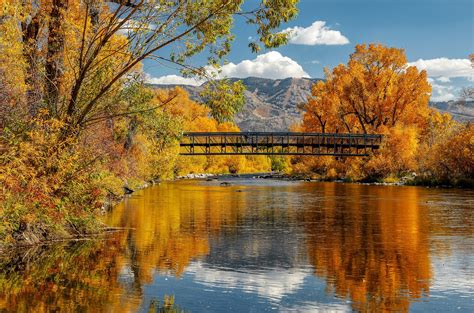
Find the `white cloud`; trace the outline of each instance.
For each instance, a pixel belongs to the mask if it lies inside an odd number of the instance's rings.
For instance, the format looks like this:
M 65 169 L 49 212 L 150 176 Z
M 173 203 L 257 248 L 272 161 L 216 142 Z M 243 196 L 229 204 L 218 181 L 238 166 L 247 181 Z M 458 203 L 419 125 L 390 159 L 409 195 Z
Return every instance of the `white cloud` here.
M 443 101 L 447 101 L 454 100 L 457 98 L 456 93 L 456 89 L 454 86 L 450 86 L 442 85 L 438 84 L 431 80 L 432 90 L 431 100 L 436 102 Z
M 439 77 L 439 81 L 443 82 L 447 82 L 451 78 L 455 78 L 459 77 L 466 78 L 472 81 L 474 80 L 474 70 L 469 59 L 457 59 L 439 58 L 434 59 L 430 59 L 428 60 L 420 59 L 414 62 L 409 63 L 409 66 L 416 66 L 420 70 L 426 70 L 429 77 Z
M 310 26 L 305 28 L 297 26 L 283 30 L 282 32 L 289 32 L 289 43 L 293 44 L 306 45 L 344 45 L 349 43 L 349 41 L 340 31 L 332 30 L 327 26 L 325 21 L 316 21 Z
M 252 271 L 246 272 L 234 271 L 229 271 L 213 268 L 208 268 L 204 263 L 197 261 L 188 266 L 186 272 L 194 277 L 194 281 L 206 286 L 214 288 L 239 289 L 247 293 L 254 293 L 266 298 L 277 302 L 281 301 L 284 296 L 295 293 L 302 288 L 305 278 L 311 275 L 310 271 L 299 269 L 270 269 L 262 271 Z
M 309 63 L 314 64 L 320 64 L 320 61 L 318 60 L 313 60 Z
M 157 78 L 149 77 L 146 79 L 147 83 L 153 84 L 164 85 L 190 85 L 197 86 L 201 85 L 204 81 L 193 79 L 195 78 L 186 78 L 181 76 L 175 75 L 168 75 L 166 76 L 159 77 Z
M 437 81 L 444 83 L 448 83 L 451 82 L 450 78 L 448 77 L 442 76 L 438 78 L 437 77 Z
M 281 79 L 291 77 L 310 77 L 298 63 L 290 58 L 282 55 L 276 51 L 271 51 L 267 53 L 259 55 L 253 60 L 245 60 L 237 64 L 229 63 L 221 67 L 221 72 L 216 75 L 218 79 L 223 78 L 240 78 L 255 77 L 275 79 Z M 190 78 L 186 78 L 176 75 L 169 75 L 156 78 L 147 78 L 147 83 L 158 84 L 172 84 L 195 85 L 199 85 L 203 83 L 203 81 Z M 209 67 L 209 72 L 215 71 Z
M 456 100 L 460 91 L 459 81 L 466 80 L 463 82 L 470 81 L 474 81 L 474 71 L 470 59 L 451 59 L 442 57 L 444 58 L 428 59 L 429 60 L 420 59 L 414 62 L 407 63 L 410 66 L 415 66 L 420 70 L 426 70 L 429 77 L 428 79 L 432 86 L 432 92 L 431 101 L 445 101 Z M 452 79 L 459 79 L 455 85 L 452 80 Z
M 271 51 L 269 52 L 258 56 L 252 60 L 245 60 L 237 64 L 231 63 L 225 65 L 221 67 L 221 73 L 219 74 L 220 78 L 229 77 L 244 78 L 253 76 L 254 77 L 278 79 L 293 77 L 310 77 L 297 62 L 288 57 L 282 55 L 276 51 Z

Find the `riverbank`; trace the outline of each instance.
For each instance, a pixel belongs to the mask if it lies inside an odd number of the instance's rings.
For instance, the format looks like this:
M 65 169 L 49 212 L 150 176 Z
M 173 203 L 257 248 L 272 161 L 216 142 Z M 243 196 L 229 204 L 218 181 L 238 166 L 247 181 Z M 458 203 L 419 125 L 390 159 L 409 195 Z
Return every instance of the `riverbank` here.
M 391 186 L 415 186 L 431 188 L 465 188 L 470 189 L 474 188 L 474 180 L 467 179 L 452 181 L 443 181 L 420 177 L 415 174 L 398 178 L 390 178 L 378 180 L 362 180 L 340 179 L 333 179 L 308 175 L 299 175 L 276 172 L 272 172 L 268 173 L 259 173 L 237 174 L 221 174 L 217 175 L 213 174 L 193 174 L 177 177 L 177 179 L 224 179 L 228 177 L 236 178 L 234 177 L 261 179 L 272 179 L 293 181 L 322 182 L 348 183 L 368 185 Z
M 104 204 L 96 214 L 82 220 L 76 220 L 75 223 L 67 220 L 63 225 L 55 226 L 39 223 L 31 225 L 20 225 L 19 230 L 13 234 L 10 242 L 6 243 L 0 243 L 0 250 L 7 248 L 14 247 L 40 245 L 53 242 L 72 240 L 84 240 L 97 237 L 107 233 L 120 230 L 108 226 L 97 221 L 97 216 L 103 215 L 110 211 L 115 206 L 128 197 L 136 191 L 147 188 L 160 183 L 162 181 L 150 181 L 140 185 L 133 190 L 125 186 L 123 195 L 110 195 L 104 200 Z M 429 188 L 474 188 L 474 182 L 468 180 L 453 184 L 418 178 L 414 176 L 398 180 L 386 181 L 356 181 L 336 179 L 325 179 L 318 177 L 307 175 L 294 175 L 277 172 L 271 172 L 269 173 L 227 174 L 219 174 L 201 173 L 178 176 L 168 181 L 179 180 L 217 180 L 222 181 L 223 186 L 232 185 L 226 181 L 234 178 L 255 179 L 283 180 L 292 181 L 321 182 L 349 183 L 367 185 L 392 186 L 417 186 Z

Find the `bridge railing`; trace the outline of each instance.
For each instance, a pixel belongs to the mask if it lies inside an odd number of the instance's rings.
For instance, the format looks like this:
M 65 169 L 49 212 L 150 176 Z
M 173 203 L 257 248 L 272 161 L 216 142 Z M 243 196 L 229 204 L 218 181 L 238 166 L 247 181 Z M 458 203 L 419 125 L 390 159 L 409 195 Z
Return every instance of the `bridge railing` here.
M 364 156 L 369 155 L 370 151 L 378 149 L 382 141 L 382 135 L 374 134 L 351 134 L 329 133 L 310 133 L 288 132 L 190 132 L 184 133 L 180 143 L 182 155 L 321 155 L 344 156 Z

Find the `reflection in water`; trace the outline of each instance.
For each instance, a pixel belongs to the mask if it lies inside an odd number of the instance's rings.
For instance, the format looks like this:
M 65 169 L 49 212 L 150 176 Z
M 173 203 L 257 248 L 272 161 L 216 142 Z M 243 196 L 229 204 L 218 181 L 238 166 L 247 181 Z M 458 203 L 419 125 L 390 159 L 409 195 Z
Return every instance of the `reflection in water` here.
M 165 184 L 139 192 L 116 207 L 105 219 L 109 225 L 125 227 L 126 231 L 116 233 L 105 239 L 40 247 L 33 251 L 16 251 L 0 257 L 0 311 L 45 311 L 176 312 L 194 311 L 201 312 L 237 312 L 273 310 L 287 311 L 348 310 L 365 311 L 452 310 L 453 306 L 466 310 L 472 305 L 468 299 L 473 296 L 473 282 L 467 278 L 474 274 L 472 245 L 473 235 L 473 191 L 435 191 L 411 187 L 388 187 L 325 183 L 301 183 L 257 180 L 235 180 L 233 187 L 221 187 L 218 182 L 185 181 Z M 452 281 L 457 282 L 455 291 L 441 276 L 448 273 Z
M 11 251 L 8 255 L 4 254 L 0 259 L 0 264 L 2 271 L 0 275 L 0 310 L 10 310 L 14 312 L 89 311 L 89 303 L 111 309 L 115 312 L 127 312 L 132 311 L 138 307 L 139 303 L 137 299 L 130 298 L 125 301 L 124 288 L 118 282 L 118 274 L 124 263 L 120 242 L 116 240 L 102 241 L 76 242 L 69 244 L 61 244 L 45 247 L 32 248 L 24 251 Z
M 425 208 L 419 206 L 418 190 L 414 188 L 407 188 L 401 197 L 394 201 L 393 189 L 370 187 L 371 193 L 361 191 L 366 186 L 345 186 L 337 189 L 334 185 L 324 190 L 323 200 L 311 210 L 306 211 L 303 218 L 308 232 L 308 254 L 317 274 L 327 280 L 328 286 L 341 296 L 349 296 L 353 302 L 353 308 L 359 311 L 408 311 L 409 302 L 418 299 L 429 291 L 430 268 L 429 255 L 426 236 L 428 230 Z M 348 196 L 352 197 L 346 201 L 340 201 Z

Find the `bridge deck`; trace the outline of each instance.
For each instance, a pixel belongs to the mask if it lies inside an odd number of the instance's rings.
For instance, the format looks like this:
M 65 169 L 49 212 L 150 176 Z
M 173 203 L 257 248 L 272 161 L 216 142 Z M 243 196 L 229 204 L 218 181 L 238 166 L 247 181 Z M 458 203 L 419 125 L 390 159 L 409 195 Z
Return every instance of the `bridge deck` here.
M 370 152 L 379 148 L 382 140 L 382 135 L 366 134 L 346 134 L 314 133 L 282 132 L 190 132 L 184 133 L 180 144 L 181 150 L 180 155 L 318 155 L 341 156 L 368 156 Z

